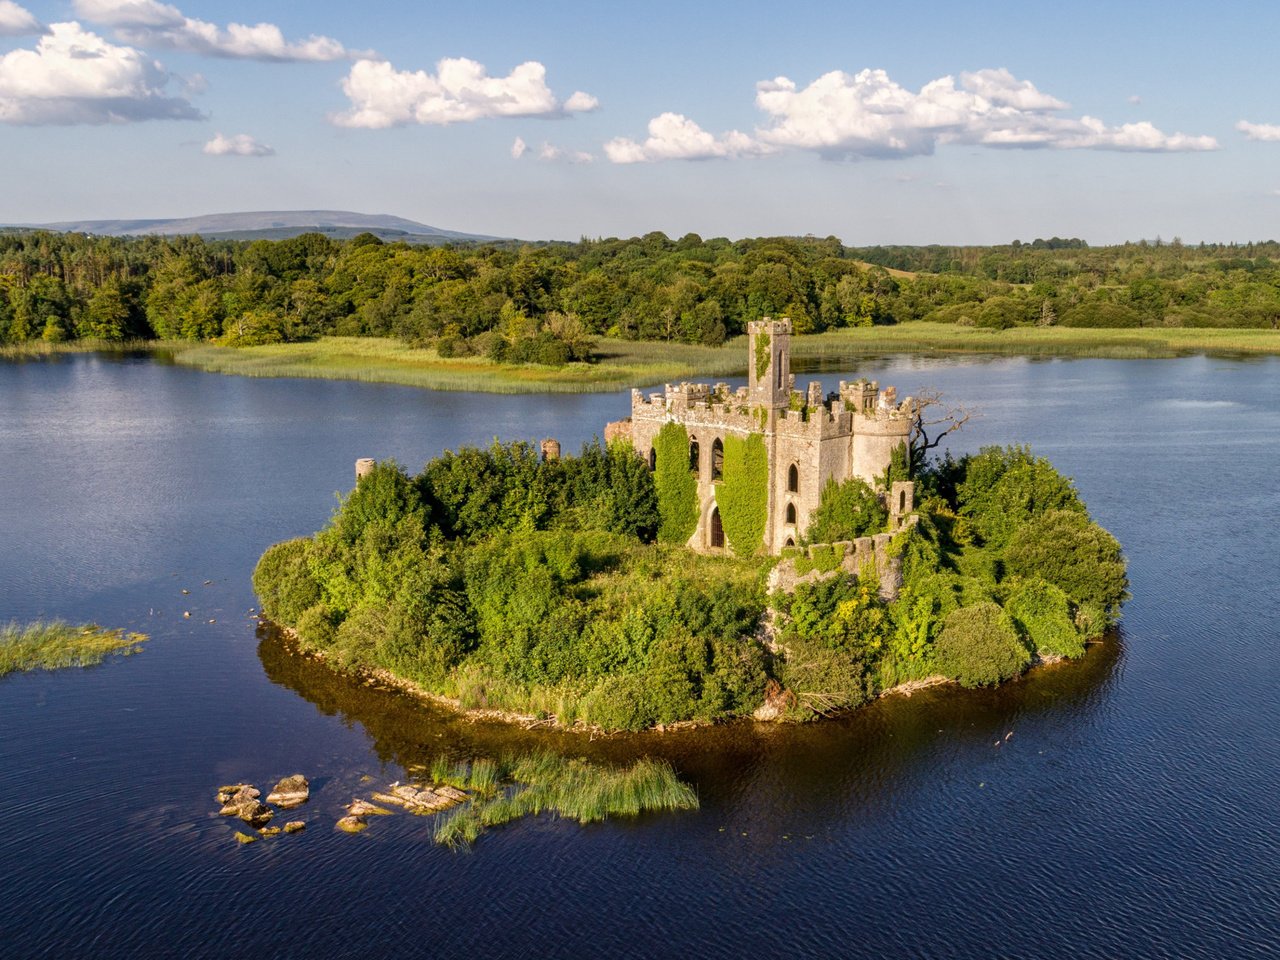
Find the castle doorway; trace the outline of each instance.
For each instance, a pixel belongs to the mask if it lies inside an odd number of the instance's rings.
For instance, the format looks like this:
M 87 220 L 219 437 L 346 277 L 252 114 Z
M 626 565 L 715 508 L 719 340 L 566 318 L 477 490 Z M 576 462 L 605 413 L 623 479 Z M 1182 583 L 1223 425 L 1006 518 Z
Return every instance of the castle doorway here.
M 710 516 L 710 528 L 709 545 L 713 548 L 723 548 L 725 545 L 724 535 L 721 518 L 719 512 L 718 507 L 714 507 Z

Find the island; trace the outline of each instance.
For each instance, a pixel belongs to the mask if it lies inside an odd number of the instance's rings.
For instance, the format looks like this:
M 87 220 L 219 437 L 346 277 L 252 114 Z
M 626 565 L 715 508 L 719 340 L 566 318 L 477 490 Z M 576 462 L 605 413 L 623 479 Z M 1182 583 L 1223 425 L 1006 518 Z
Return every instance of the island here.
M 925 437 L 924 401 L 866 381 L 797 390 L 790 369 L 790 321 L 764 319 L 748 327 L 748 385 L 732 392 L 726 384 L 676 384 L 649 396 L 633 390 L 630 419 L 610 424 L 576 456 L 563 456 L 556 440 L 447 451 L 413 477 L 394 462 L 359 461 L 356 483 L 324 530 L 268 548 L 253 572 L 264 614 L 337 668 L 370 671 L 460 709 L 488 711 L 491 716 L 601 731 L 640 730 L 739 718 L 805 720 L 845 711 L 892 690 L 947 680 L 975 688 L 1016 678 L 1034 663 L 1077 657 L 1116 623 L 1128 590 L 1120 543 L 1090 517 L 1071 481 L 1023 446 L 991 447 L 957 459 L 932 455 L 939 437 Z

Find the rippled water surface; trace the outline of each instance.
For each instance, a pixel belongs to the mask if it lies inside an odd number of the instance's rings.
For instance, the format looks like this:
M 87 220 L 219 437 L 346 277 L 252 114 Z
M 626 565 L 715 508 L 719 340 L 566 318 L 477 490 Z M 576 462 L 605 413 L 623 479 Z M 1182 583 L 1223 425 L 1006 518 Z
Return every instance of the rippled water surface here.
M 832 387 L 840 373 L 872 376 L 910 393 L 932 385 L 981 412 L 953 447 L 1026 442 L 1074 477 L 1093 514 L 1125 544 L 1133 586 L 1121 634 L 1076 663 L 1041 670 L 993 692 L 943 689 L 882 701 L 843 720 L 797 728 L 744 725 L 598 741 L 463 722 L 300 658 L 251 619 L 250 570 L 265 545 L 321 526 L 360 456 L 394 457 L 413 470 L 448 446 L 554 435 L 570 450 L 628 410 L 628 396 L 495 397 L 354 384 L 221 378 L 140 359 L 78 358 L 0 365 L 0 619 L 55 617 L 141 629 L 153 637 L 142 655 L 96 668 L 0 679 L 0 956 L 130 957 L 512 956 L 897 956 L 962 957 L 1275 956 L 1280 950 L 1280 673 L 1277 669 L 1280 502 L 1280 361 L 1191 358 L 1166 361 L 868 360 L 818 375 Z M 445 752 L 465 757 L 548 743 L 565 752 L 621 761 L 648 752 L 668 757 L 701 794 L 701 811 L 583 827 L 542 817 L 491 831 L 467 854 L 433 847 L 427 818 L 385 817 L 357 837 L 331 829 L 350 796 L 405 776 L 405 766 Z M 297 770 L 313 780 L 305 833 L 239 848 L 211 800 L 216 784 L 244 779 L 262 786 Z

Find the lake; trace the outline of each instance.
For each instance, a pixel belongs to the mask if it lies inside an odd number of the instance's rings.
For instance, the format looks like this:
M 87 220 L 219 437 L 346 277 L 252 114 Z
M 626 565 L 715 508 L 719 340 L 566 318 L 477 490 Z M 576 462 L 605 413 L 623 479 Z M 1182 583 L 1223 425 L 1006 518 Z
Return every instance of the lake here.
M 910 394 L 931 386 L 980 414 L 951 443 L 957 453 L 993 443 L 1028 443 L 1074 479 L 1093 515 L 1125 545 L 1133 585 L 1120 632 L 1076 663 L 1043 668 L 997 690 L 935 689 L 880 701 L 843 719 L 798 727 L 747 724 L 599 740 L 467 722 L 296 656 L 252 615 L 251 568 L 266 545 L 323 526 L 360 457 L 394 458 L 413 471 L 447 447 L 554 435 L 569 452 L 629 410 L 628 394 L 506 397 L 325 381 L 255 380 L 209 375 L 139 357 L 76 356 L 0 365 L 0 620 L 57 617 L 145 631 L 152 639 L 140 655 L 94 668 L 0 679 L 0 955 L 117 957 L 408 957 L 480 952 L 489 957 L 1275 956 L 1280 949 L 1280 554 L 1273 539 L 1280 528 L 1280 359 L 1186 358 L 1164 361 L 868 358 L 812 374 L 825 381 L 868 375 Z M 699 791 L 702 810 L 582 826 L 541 816 L 490 831 L 467 853 L 434 847 L 428 818 L 380 817 L 359 837 L 332 829 L 343 805 L 439 754 L 481 756 L 538 744 L 600 760 L 663 756 Z M 295 771 L 313 781 L 305 833 L 240 847 L 212 799 L 217 784 L 246 780 L 264 788 Z

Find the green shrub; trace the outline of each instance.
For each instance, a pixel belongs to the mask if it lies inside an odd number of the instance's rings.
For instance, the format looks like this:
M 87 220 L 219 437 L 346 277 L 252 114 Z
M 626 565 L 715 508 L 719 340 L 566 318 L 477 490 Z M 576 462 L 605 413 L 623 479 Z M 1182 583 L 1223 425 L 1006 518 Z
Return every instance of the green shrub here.
M 1071 605 L 1067 595 L 1059 588 L 1040 579 L 1018 581 L 1012 588 L 1004 606 L 1005 611 L 1030 642 L 1035 652 L 1041 656 L 1054 655 L 1072 658 L 1083 655 L 1085 648 L 1083 639 L 1072 621 Z
M 1083 514 L 1085 510 L 1070 481 L 1057 472 L 1048 460 L 1034 457 L 1028 448 L 1012 446 L 1007 448 L 985 447 L 979 454 L 966 457 L 958 464 L 965 478 L 956 485 L 958 512 L 971 522 L 973 531 L 983 543 L 998 549 L 1003 547 L 1016 530 L 1028 521 L 1049 510 L 1068 510 Z
M 252 573 L 252 584 L 266 616 L 277 623 L 287 626 L 295 626 L 305 610 L 321 601 L 321 588 L 311 573 L 308 562 L 311 540 L 307 538 L 298 538 L 270 546 L 263 554 Z
M 867 701 L 873 693 L 870 677 L 863 663 L 845 652 L 813 641 L 792 637 L 787 642 L 785 659 L 781 665 L 780 680 L 794 698 L 790 713 L 797 719 L 808 719 L 855 707 Z
M 763 538 L 768 516 L 768 464 L 763 435 L 752 433 L 745 438 L 726 436 L 724 445 L 723 480 L 715 486 L 715 496 L 727 542 L 737 556 L 751 556 L 763 550 Z
M 580 718 L 588 724 L 598 726 L 607 730 L 626 730 L 635 731 L 645 729 L 657 722 L 656 715 L 648 700 L 648 686 L 643 677 L 627 674 L 604 676 L 583 699 L 580 706 Z
M 867 483 L 859 478 L 854 477 L 837 484 L 834 480 L 828 482 L 822 492 L 819 506 L 814 512 L 805 538 L 811 543 L 827 543 L 854 539 L 883 531 L 889 515 L 880 499 Z
M 660 517 L 658 537 L 663 543 L 684 544 L 696 529 L 700 512 L 696 479 L 689 469 L 689 441 L 686 427 L 677 423 L 665 423 L 654 440 L 656 459 L 654 479 Z
M 309 647 L 321 650 L 331 649 L 336 642 L 338 625 L 340 621 L 323 603 L 318 603 L 305 611 L 299 618 L 295 629 L 302 641 Z
M 938 671 L 968 687 L 994 684 L 1019 675 L 1030 662 L 1031 654 L 1019 638 L 1016 629 L 996 603 L 982 603 L 956 610 L 949 614 L 934 645 L 934 656 Z
M 1111 534 L 1079 512 L 1057 510 L 1048 512 L 1026 524 L 1013 536 L 1004 555 L 1004 564 L 1008 575 L 1042 579 L 1061 588 L 1072 601 L 1082 605 L 1089 604 L 1101 609 L 1110 618 L 1117 617 L 1120 605 L 1128 596 L 1125 563 L 1119 544 Z

